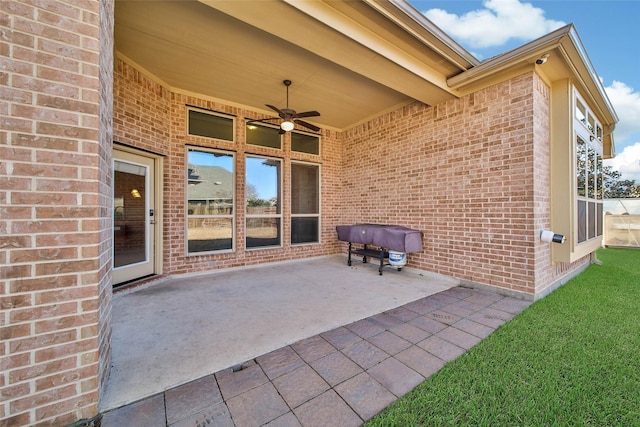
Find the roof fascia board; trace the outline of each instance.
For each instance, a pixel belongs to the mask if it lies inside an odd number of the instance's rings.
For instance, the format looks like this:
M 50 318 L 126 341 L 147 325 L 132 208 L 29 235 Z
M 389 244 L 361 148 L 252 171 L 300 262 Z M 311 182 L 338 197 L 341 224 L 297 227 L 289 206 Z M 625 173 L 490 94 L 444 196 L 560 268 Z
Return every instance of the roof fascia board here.
M 567 25 L 534 41 L 515 49 L 489 59 L 483 62 L 479 65 L 464 72 L 448 79 L 448 84 L 454 88 L 459 88 L 511 67 L 517 62 L 522 61 L 523 57 L 528 57 L 533 56 L 539 52 L 550 49 L 568 34 L 571 25 Z
M 592 90 L 596 91 L 604 103 L 607 111 L 603 111 L 603 114 L 608 112 L 612 117 L 613 120 L 616 124 L 619 120 L 597 73 L 576 30 L 572 24 L 571 26 L 571 30 L 567 37 L 571 42 L 573 47 L 581 60 L 579 64 L 585 67 L 585 71 L 589 75 L 582 77 Z M 593 96 L 591 92 L 590 90 L 590 95 Z M 597 103 L 599 106 L 601 103 Z
M 460 90 L 464 87 L 477 82 L 489 76 L 518 66 L 526 61 L 530 61 L 545 52 L 557 48 L 562 54 L 566 64 L 571 70 L 574 79 L 586 92 L 583 96 L 588 97 L 612 130 L 618 120 L 616 113 L 592 64 L 572 23 L 542 37 L 504 54 L 492 58 L 469 70 L 448 79 L 449 85 L 453 88 Z
M 447 83 L 446 77 L 429 66 L 417 60 L 393 44 L 389 42 L 369 29 L 364 27 L 349 17 L 341 13 L 323 1 L 282 0 L 288 4 L 336 31 L 340 34 L 375 52 L 383 57 L 445 91 L 455 95 Z M 409 96 L 413 96 L 413 91 L 407 93 L 406 89 L 392 83 L 395 79 L 389 79 L 385 84 Z
M 466 70 L 481 63 L 481 62 L 433 23 L 414 7 L 405 0 L 362 0 L 366 3 L 410 34 L 419 41 L 431 49 L 438 53 L 449 62 L 454 65 L 462 71 Z

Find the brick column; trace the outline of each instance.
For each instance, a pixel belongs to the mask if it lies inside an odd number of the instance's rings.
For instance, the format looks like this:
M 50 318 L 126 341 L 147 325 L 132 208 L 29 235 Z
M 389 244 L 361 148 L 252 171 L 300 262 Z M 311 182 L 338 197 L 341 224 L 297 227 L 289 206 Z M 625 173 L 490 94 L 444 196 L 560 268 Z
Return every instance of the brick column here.
M 97 415 L 99 394 L 109 363 L 111 288 L 111 174 L 113 55 L 113 0 L 56 1 L 23 1 L 1 0 L 0 8 L 0 224 L 0 425 L 64 425 Z

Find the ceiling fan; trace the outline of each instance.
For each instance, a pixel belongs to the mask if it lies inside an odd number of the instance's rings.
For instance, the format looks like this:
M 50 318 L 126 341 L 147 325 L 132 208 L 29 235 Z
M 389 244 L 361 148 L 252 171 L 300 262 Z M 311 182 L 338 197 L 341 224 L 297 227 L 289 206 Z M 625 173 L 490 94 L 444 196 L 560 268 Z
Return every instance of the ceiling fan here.
M 268 122 L 271 120 L 283 120 L 280 124 L 280 132 L 281 134 L 294 129 L 294 124 L 298 124 L 309 129 L 316 132 L 320 130 L 320 128 L 300 119 L 300 118 L 315 117 L 320 116 L 320 113 L 316 111 L 309 111 L 297 113 L 295 110 L 289 108 L 289 87 L 292 83 L 291 80 L 284 80 L 283 83 L 286 87 L 286 108 L 281 109 L 269 104 L 264 104 L 268 107 L 278 113 L 278 117 L 274 117 L 263 119 L 249 120 L 247 124 L 262 122 Z

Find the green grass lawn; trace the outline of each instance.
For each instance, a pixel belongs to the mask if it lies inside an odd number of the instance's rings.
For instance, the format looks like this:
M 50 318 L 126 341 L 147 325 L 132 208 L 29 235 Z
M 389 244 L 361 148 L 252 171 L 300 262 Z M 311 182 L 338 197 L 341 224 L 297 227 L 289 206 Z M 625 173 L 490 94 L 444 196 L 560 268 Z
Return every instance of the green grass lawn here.
M 607 248 L 597 251 L 603 265 L 592 265 L 584 272 L 551 294 L 535 303 L 464 355 L 446 365 L 443 369 L 370 421 L 367 426 L 620 426 L 640 426 L 640 250 Z

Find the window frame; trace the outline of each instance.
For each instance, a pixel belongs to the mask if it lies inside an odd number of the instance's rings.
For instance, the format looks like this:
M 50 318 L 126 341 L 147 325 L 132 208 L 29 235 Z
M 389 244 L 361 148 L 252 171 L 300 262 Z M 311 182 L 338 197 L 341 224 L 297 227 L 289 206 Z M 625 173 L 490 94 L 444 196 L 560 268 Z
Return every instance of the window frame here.
M 322 145 L 322 136 L 314 133 L 297 130 L 292 130 L 290 138 L 290 149 L 292 153 L 297 153 L 306 155 L 317 156 L 319 157 L 321 155 Z M 317 153 L 312 153 L 305 151 L 301 151 L 293 149 L 293 136 L 294 134 L 317 138 Z
M 185 222 L 185 252 L 186 256 L 196 256 L 235 252 L 237 240 L 236 237 L 236 210 L 237 194 L 236 190 L 237 174 L 237 164 L 236 153 L 231 151 L 191 146 L 187 145 L 185 148 L 185 192 L 184 196 Z M 196 215 L 188 213 L 190 209 L 189 198 L 190 172 L 189 152 L 195 152 L 215 155 L 218 154 L 231 157 L 232 170 L 231 173 L 231 212 L 227 214 L 216 214 Z M 189 223 L 191 219 L 215 220 L 220 219 L 231 220 L 231 248 L 214 249 L 203 251 L 189 251 Z
M 573 94 L 573 103 L 574 107 L 573 120 L 574 133 L 573 150 L 575 154 L 574 166 L 576 170 L 576 177 L 582 176 L 584 180 L 583 195 L 580 190 L 579 179 L 574 183 L 575 187 L 574 196 L 575 200 L 574 235 L 574 244 L 576 248 L 594 241 L 602 242 L 602 224 L 597 220 L 602 217 L 601 213 L 603 208 L 603 196 L 602 189 L 597 185 L 602 183 L 602 159 L 603 155 L 602 134 L 602 126 L 575 88 Z M 584 168 L 581 176 L 579 169 L 581 161 L 579 157 L 580 140 L 585 146 Z M 579 113 L 584 114 L 584 119 Z
M 186 133 L 189 137 L 204 138 L 208 140 L 216 140 L 230 142 L 235 143 L 237 138 L 236 131 L 236 127 L 237 117 L 233 115 L 188 105 L 186 107 Z M 232 135 L 231 139 L 219 138 L 211 136 L 208 136 L 191 133 L 191 129 L 190 112 L 192 111 L 207 115 L 231 120 L 231 125 Z
M 283 138 L 284 134 L 280 133 L 280 128 L 276 125 L 262 122 L 260 123 L 245 123 L 245 143 L 249 146 L 256 147 L 260 147 L 268 149 L 277 150 L 281 151 L 283 148 Z M 279 147 L 274 147 L 267 145 L 256 144 L 249 141 L 248 137 L 250 129 L 249 128 L 250 126 L 254 126 L 257 128 L 271 129 L 278 132 L 279 140 Z
M 283 224 L 284 220 L 283 205 L 283 184 L 284 176 L 283 172 L 284 160 L 279 157 L 255 154 L 249 153 L 245 153 L 244 157 L 245 161 L 244 180 L 245 190 L 244 211 L 245 223 L 244 221 L 245 250 L 249 251 L 256 250 L 279 248 L 283 248 Z M 278 202 L 275 214 L 250 214 L 248 211 L 248 193 L 247 189 L 249 184 L 248 179 L 247 166 L 249 158 L 269 160 L 275 161 L 279 163 L 279 172 L 277 175 L 277 198 Z M 259 246 L 248 246 L 248 223 L 250 219 L 262 219 L 267 219 L 272 218 L 278 220 L 277 237 L 278 235 L 278 244 Z
M 290 241 L 292 246 L 310 245 L 322 243 L 321 231 L 322 227 L 322 169 L 321 164 L 296 160 L 290 160 L 291 169 L 289 186 L 290 188 L 290 205 L 291 207 L 289 216 L 290 226 Z M 314 167 L 317 169 L 317 212 L 310 214 L 311 213 L 299 214 L 293 212 L 293 166 L 295 164 Z M 317 241 L 302 242 L 296 243 L 293 242 L 293 218 L 317 218 Z
M 601 123 L 596 114 L 571 80 L 557 80 L 551 84 L 551 102 L 550 109 L 553 113 L 549 118 L 550 127 L 551 195 L 551 229 L 556 233 L 565 235 L 566 239 L 565 244 L 551 244 L 551 258 L 554 263 L 569 263 L 577 261 L 595 252 L 602 244 L 602 228 L 599 223 L 602 213 L 603 194 L 598 187 L 602 181 L 600 164 L 604 151 L 604 136 Z M 578 136 L 588 145 L 592 145 L 597 154 L 596 159 L 597 176 L 592 180 L 595 184 L 595 198 L 589 199 L 588 177 L 585 173 L 584 197 L 578 194 Z M 588 199 L 595 203 L 594 218 L 596 222 L 596 235 L 589 239 L 588 221 L 587 217 L 589 208 Z M 583 240 L 579 238 L 580 221 L 578 217 L 581 212 L 585 214 L 583 222 L 586 226 Z M 584 203 L 584 210 L 579 210 L 579 203 Z

